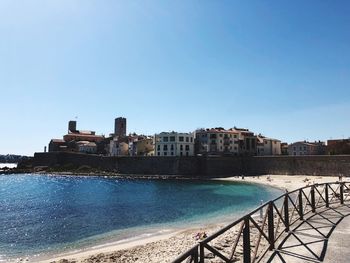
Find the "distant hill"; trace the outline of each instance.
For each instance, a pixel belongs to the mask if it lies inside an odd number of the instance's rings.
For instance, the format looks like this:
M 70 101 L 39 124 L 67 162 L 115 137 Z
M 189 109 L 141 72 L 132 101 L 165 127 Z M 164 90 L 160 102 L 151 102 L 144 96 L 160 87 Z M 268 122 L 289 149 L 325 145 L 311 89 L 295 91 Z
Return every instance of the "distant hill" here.
M 17 163 L 22 160 L 28 159 L 30 157 L 25 156 L 9 154 L 5 155 L 0 155 L 0 163 Z

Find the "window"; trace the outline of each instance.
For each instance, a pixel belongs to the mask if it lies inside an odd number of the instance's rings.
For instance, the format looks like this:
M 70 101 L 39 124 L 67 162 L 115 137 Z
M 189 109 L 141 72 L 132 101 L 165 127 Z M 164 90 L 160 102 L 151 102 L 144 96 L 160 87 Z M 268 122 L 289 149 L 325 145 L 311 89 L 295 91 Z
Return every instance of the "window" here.
M 184 137 L 183 136 L 179 136 L 179 141 L 182 142 L 184 141 Z
M 249 138 L 246 138 L 246 149 L 249 150 L 250 150 L 250 142 Z
M 180 151 L 184 150 L 183 149 L 183 145 L 180 145 Z
M 237 135 L 234 135 L 234 138 L 237 138 Z
M 163 151 L 167 151 L 168 150 L 168 146 L 167 148 L 168 145 L 163 145 Z
M 183 152 L 180 152 L 180 156 L 183 156 Z
M 186 152 L 186 156 L 189 156 L 189 154 L 190 153 Z
M 293 150 L 296 151 L 296 146 L 295 147 L 294 145 Z M 294 155 L 295 155 L 295 154 L 294 153 Z
M 188 151 L 189 151 L 189 145 L 185 145 L 185 150 Z
M 193 142 L 193 137 L 190 137 L 190 141 Z
M 160 152 L 156 153 L 159 155 L 157 156 L 160 156 Z
M 171 152 L 172 157 L 174 154 L 174 152 Z
M 174 145 L 172 144 L 170 149 L 171 149 L 172 152 L 174 149 Z
M 255 149 L 256 143 L 256 142 L 253 138 L 251 141 L 251 145 L 252 149 Z
M 175 136 L 170 136 L 170 141 L 173 142 L 175 141 Z
M 160 151 L 160 145 L 158 145 L 157 148 L 158 151 Z
M 189 142 L 189 137 L 186 137 L 186 142 Z
M 216 134 L 210 134 L 210 139 L 216 139 Z
M 167 156 L 167 152 L 164 152 L 164 156 Z
M 163 142 L 168 142 L 168 137 L 163 137 Z
M 219 137 L 223 137 L 223 134 L 219 134 Z
M 222 140 L 220 140 L 220 143 L 222 143 Z

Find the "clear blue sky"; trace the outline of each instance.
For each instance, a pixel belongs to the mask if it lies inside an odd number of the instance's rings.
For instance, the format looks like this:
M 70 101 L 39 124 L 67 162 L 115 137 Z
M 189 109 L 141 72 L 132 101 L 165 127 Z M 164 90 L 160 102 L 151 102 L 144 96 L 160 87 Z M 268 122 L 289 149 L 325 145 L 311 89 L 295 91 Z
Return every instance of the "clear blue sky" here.
M 311 140 L 350 137 L 350 1 L 260 1 L 165 1 L 91 1 L 85 0 L 29 1 L 1 0 L 0 5 L 0 78 L 1 104 L 0 154 L 12 153 L 32 155 L 36 151 L 42 151 L 51 138 L 60 138 L 67 132 L 67 122 L 78 115 L 78 128 L 94 130 L 99 134 L 113 133 L 114 118 L 120 116 L 128 118 L 128 132 L 151 134 L 171 130 L 187 132 L 200 127 L 246 127 L 253 131 L 288 142 L 307 139 Z

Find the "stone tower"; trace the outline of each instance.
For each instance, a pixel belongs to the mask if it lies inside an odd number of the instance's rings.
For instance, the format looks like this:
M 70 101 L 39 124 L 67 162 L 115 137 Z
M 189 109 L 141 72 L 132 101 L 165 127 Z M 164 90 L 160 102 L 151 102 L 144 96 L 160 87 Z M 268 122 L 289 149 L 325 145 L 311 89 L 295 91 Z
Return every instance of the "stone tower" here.
M 68 133 L 75 132 L 76 132 L 76 123 L 78 122 L 74 121 L 69 121 L 68 128 Z
M 119 117 L 115 119 L 115 125 L 114 136 L 123 137 L 127 136 L 126 135 L 126 119 L 127 118 Z

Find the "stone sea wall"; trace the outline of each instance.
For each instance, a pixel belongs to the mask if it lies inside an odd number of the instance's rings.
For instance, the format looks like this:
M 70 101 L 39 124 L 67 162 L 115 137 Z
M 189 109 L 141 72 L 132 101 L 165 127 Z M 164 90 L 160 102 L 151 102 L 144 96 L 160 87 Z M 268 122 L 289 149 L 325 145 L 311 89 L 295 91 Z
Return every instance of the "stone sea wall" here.
M 247 175 L 278 174 L 283 174 L 294 175 L 298 174 L 311 175 L 331 175 L 338 176 L 342 174 L 346 176 L 350 176 L 350 155 L 338 156 L 282 156 L 260 157 L 206 157 L 202 156 L 190 157 L 111 157 L 74 153 L 54 152 L 48 153 L 35 153 L 33 160 L 33 166 L 46 166 L 54 168 L 57 167 L 70 169 L 74 169 L 85 166 L 93 168 L 122 174 L 153 175 L 175 175 L 187 177 L 211 177 L 224 176 Z
M 341 174 L 345 176 L 350 176 L 350 155 L 339 155 L 335 156 L 323 155 L 317 156 L 289 156 L 267 157 L 254 157 L 250 160 L 249 167 L 249 174 L 265 174 L 306 175 L 329 175 L 338 176 Z

